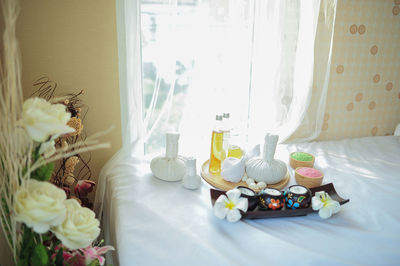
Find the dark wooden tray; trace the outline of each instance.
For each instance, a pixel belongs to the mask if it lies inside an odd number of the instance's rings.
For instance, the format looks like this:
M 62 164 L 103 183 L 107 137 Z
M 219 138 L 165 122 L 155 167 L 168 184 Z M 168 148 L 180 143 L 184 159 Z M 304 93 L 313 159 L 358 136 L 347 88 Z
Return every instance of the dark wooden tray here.
M 304 216 L 315 211 L 310 207 L 303 209 L 287 209 L 271 211 L 263 211 L 255 209 L 254 211 L 250 211 L 243 213 L 242 218 L 251 219 L 273 218 L 282 217 L 287 217 Z M 312 196 L 314 196 L 315 192 L 324 191 L 330 195 L 332 199 L 338 201 L 342 205 L 347 203 L 351 200 L 341 198 L 337 193 L 332 182 L 321 186 L 310 189 L 312 193 Z M 225 191 L 210 189 L 211 200 L 213 206 L 217 199 L 220 195 L 225 194 Z

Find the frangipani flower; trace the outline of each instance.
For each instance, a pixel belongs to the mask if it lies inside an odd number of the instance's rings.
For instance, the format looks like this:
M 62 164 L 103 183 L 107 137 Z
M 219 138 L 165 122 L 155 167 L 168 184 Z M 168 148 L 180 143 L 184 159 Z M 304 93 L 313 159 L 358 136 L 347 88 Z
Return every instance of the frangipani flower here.
M 241 219 L 241 214 L 239 210 L 246 212 L 248 208 L 248 202 L 247 198 L 240 198 L 241 192 L 239 189 L 233 189 L 226 192 L 226 196 L 222 195 L 216 200 L 214 207 L 214 215 L 219 218 L 224 220 L 225 216 L 229 222 L 236 222 Z
M 340 203 L 332 199 L 331 198 L 327 192 L 323 191 L 319 191 L 321 192 L 316 192 L 314 197 L 312 199 L 312 207 L 315 211 L 319 210 L 319 215 L 322 219 L 326 219 L 330 217 L 334 214 L 340 211 Z

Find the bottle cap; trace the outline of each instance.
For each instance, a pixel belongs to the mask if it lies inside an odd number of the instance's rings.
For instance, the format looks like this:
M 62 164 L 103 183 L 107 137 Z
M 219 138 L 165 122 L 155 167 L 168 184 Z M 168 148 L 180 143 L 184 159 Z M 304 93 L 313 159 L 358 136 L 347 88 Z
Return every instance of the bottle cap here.
M 230 113 L 223 113 L 223 118 L 230 118 Z
M 222 120 L 223 116 L 221 115 L 216 115 L 216 120 Z

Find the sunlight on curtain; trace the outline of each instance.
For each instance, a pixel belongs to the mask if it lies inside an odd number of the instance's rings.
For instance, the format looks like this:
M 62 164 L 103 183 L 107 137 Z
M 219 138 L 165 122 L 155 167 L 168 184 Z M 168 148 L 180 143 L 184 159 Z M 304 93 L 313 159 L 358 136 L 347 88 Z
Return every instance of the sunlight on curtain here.
M 272 1 L 250 0 L 218 1 L 205 0 L 159 1 L 142 0 L 141 5 L 141 15 L 143 86 L 144 141 L 146 154 L 160 151 L 164 145 L 164 133 L 169 130 L 175 130 L 181 133 L 180 147 L 182 154 L 205 158 L 209 152 L 209 148 L 211 127 L 217 113 L 229 112 L 234 127 L 242 137 L 242 143 L 254 144 L 261 142 L 266 132 L 278 133 L 282 141 L 288 138 L 296 129 L 303 119 L 310 102 L 313 78 L 314 44 L 320 6 L 320 0 L 306 1 Z
M 253 1 L 244 1 L 142 1 L 141 9 L 142 25 L 142 46 L 144 81 L 144 106 L 146 139 L 145 139 L 146 153 L 151 153 L 159 150 L 164 145 L 164 133 L 169 130 L 181 131 L 181 151 L 190 153 L 196 143 L 209 141 L 211 127 L 215 118 L 216 113 L 229 112 L 236 122 L 238 128 L 245 129 L 247 123 L 248 111 L 250 68 L 253 22 Z

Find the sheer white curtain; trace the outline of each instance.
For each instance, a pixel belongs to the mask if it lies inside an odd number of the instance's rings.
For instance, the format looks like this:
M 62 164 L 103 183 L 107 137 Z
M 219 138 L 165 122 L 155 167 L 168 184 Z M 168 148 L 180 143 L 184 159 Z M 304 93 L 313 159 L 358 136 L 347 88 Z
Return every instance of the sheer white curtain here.
M 122 121 L 123 129 L 123 149 L 109 161 L 100 174 L 95 203 L 95 210 L 100 215 L 103 202 L 112 206 L 106 199 L 105 189 L 108 179 L 117 177 L 119 166 L 141 162 L 144 154 L 144 145 L 162 140 L 166 130 L 177 130 L 181 132 L 180 148 L 182 154 L 195 156 L 201 161 L 209 155 L 211 127 L 216 113 L 230 112 L 235 127 L 249 144 L 259 143 L 266 132 L 279 133 L 281 141 L 288 138 L 298 127 L 307 113 L 312 93 L 315 46 L 318 18 L 323 14 L 335 14 L 336 0 L 322 0 L 323 8 L 320 0 L 301 1 L 285 0 L 254 0 L 210 1 L 205 0 L 159 1 L 117 0 L 117 18 Z M 334 15 L 325 16 L 320 30 L 329 29 L 329 52 L 332 46 Z M 320 86 L 318 94 L 322 96 L 316 100 L 319 112 L 323 113 L 327 86 Z M 329 73 L 330 54 L 319 61 Z M 305 138 L 315 135 L 320 128 L 315 126 Z M 154 23 L 155 18 L 146 14 L 160 13 L 158 23 Z M 148 73 L 149 66 L 157 70 Z M 321 119 L 308 115 L 307 119 Z M 145 32 L 147 25 L 150 30 Z M 327 73 L 325 83 L 329 77 Z

